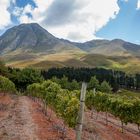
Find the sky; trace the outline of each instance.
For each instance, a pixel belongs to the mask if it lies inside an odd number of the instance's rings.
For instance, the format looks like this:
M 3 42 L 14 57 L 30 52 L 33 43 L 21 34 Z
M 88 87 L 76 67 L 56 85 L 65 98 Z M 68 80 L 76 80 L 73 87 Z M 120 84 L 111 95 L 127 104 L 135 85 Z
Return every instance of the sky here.
M 140 0 L 0 0 L 0 34 L 2 35 L 7 29 L 20 24 L 25 23 L 37 23 L 47 30 L 52 34 L 57 37 L 67 39 L 73 41 L 82 42 L 94 39 L 108 39 L 110 40 L 118 38 L 131 42 L 135 43 L 140 44 Z

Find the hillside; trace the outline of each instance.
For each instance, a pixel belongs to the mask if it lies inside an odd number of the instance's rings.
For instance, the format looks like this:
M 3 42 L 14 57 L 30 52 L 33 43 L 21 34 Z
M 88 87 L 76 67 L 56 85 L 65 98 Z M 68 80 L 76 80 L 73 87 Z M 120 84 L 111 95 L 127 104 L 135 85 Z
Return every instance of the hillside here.
M 26 56 L 25 59 L 24 56 L 16 56 L 7 62 L 7 66 L 17 67 L 21 68 L 28 67 L 32 67 L 42 69 L 48 69 L 54 67 L 60 67 L 58 68 L 65 67 L 76 67 L 74 68 L 85 67 L 92 68 L 96 67 L 109 68 L 111 69 L 124 71 L 127 73 L 139 73 L 140 71 L 140 59 L 139 57 L 129 56 L 106 56 L 98 54 L 76 54 L 64 53 L 60 53 L 58 54 L 42 55 L 38 57 L 36 56 L 30 58 L 30 56 Z M 20 59 L 23 57 L 24 59 Z M 19 60 L 17 59 L 20 58 Z
M 85 51 L 89 53 L 96 54 L 100 54 L 110 56 L 130 56 L 134 55 L 136 56 L 140 56 L 140 45 L 137 45 L 132 43 L 126 42 L 122 40 L 118 39 L 115 39 L 110 41 L 108 40 L 94 40 L 83 43 L 73 43 L 73 45 L 74 45 Z
M 19 53 L 17 54 L 24 53 L 44 53 L 48 54 L 53 53 L 67 51 L 79 51 L 81 50 L 75 47 L 71 44 L 70 43 L 66 43 L 55 37 L 39 25 L 35 23 L 31 23 L 33 24 L 22 24 L 18 26 L 16 26 L 8 30 L 1 36 L 0 41 L 0 51 L 1 55 L 3 55 L 13 53 Z
M 70 42 L 70 41 L 62 39 L 57 38 L 51 34 L 46 30 L 40 26 L 41 25 L 34 23 L 30 23 L 32 24 L 22 24 L 18 26 L 16 26 L 6 31 L 0 38 L 0 53 L 1 55 L 5 55 L 11 53 L 19 53 L 23 52 L 30 53 L 43 53 L 50 54 L 68 51 L 69 52 L 81 52 L 97 54 L 101 54 L 109 56 L 114 56 L 135 55 L 140 56 L 140 45 L 138 45 L 131 43 L 123 41 L 124 40 L 117 39 L 109 41 L 110 40 L 93 40 L 83 43 Z
M 51 34 L 46 30 L 39 25 L 35 23 L 29 24 L 23 24 L 14 27 L 6 31 L 0 38 L 0 57 L 4 58 L 8 66 L 19 67 L 23 68 L 28 66 L 47 69 L 51 67 L 102 67 L 123 70 L 129 73 L 134 73 L 140 71 L 140 67 L 139 63 L 140 59 L 140 45 L 135 44 L 124 41 L 119 39 L 111 40 L 112 41 L 106 40 L 93 40 L 82 43 L 77 43 L 62 39 L 57 38 Z

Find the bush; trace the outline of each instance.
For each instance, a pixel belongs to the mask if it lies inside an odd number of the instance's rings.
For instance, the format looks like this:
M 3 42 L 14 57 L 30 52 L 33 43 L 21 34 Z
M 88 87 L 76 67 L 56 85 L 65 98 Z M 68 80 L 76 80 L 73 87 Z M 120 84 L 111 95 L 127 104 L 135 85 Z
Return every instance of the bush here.
M 111 93 L 112 89 L 108 82 L 104 81 L 101 83 L 100 90 L 101 92 L 106 93 Z
M 50 79 L 39 84 L 33 84 L 28 86 L 27 89 L 28 94 L 32 96 L 41 98 L 45 103 L 47 105 L 48 105 L 54 109 L 60 117 L 62 117 L 67 124 L 71 127 L 74 127 L 76 124 L 79 107 L 79 99 L 78 99 L 80 95 L 80 91 L 74 90 L 75 91 L 70 91 L 66 89 L 62 89 L 60 85 L 56 83 L 51 81 Z M 75 82 L 73 82 L 74 84 L 75 86 Z
M 8 92 L 12 93 L 16 92 L 15 84 L 7 78 L 2 76 L 0 76 L 0 92 Z

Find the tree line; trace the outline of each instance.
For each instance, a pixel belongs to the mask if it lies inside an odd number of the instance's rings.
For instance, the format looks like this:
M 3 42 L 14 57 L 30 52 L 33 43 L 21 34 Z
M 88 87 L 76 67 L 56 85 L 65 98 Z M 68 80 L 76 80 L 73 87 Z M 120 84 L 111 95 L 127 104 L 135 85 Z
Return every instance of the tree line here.
M 76 81 L 80 82 L 82 81 L 89 82 L 91 77 L 93 76 L 97 76 L 96 77 L 99 81 L 101 84 L 103 81 L 107 81 L 112 87 L 114 91 L 116 91 L 120 88 L 125 88 L 129 89 L 140 90 L 140 74 L 131 75 L 127 75 L 125 72 L 119 71 L 115 71 L 110 69 L 96 68 L 70 68 L 67 67 L 63 68 L 52 68 L 47 71 L 42 71 L 41 74 L 43 75 L 44 79 L 50 79 L 55 76 L 55 77 L 60 78 L 61 78 L 65 75 L 67 78 L 68 76 L 68 80 L 71 81 L 75 79 Z
M 5 67 L 4 63 L 1 60 L 0 62 L 0 75 L 4 76 L 8 78 L 15 83 L 17 89 L 22 91 L 26 90 L 27 86 L 33 83 L 37 83 L 42 81 L 45 80 L 51 79 L 54 77 L 58 78 L 59 79 L 63 78 L 61 81 L 64 80 L 63 83 L 66 84 L 69 82 L 71 83 L 67 84 L 70 86 L 69 89 L 72 88 L 76 89 L 80 88 L 79 85 L 81 81 L 89 82 L 91 78 L 95 76 L 98 80 L 100 84 L 104 81 L 108 82 L 111 86 L 113 91 L 117 91 L 120 88 L 132 89 L 136 90 L 140 90 L 140 74 L 130 75 L 128 75 L 124 72 L 120 71 L 116 71 L 108 69 L 98 68 L 67 68 L 69 67 L 63 68 L 52 68 L 48 70 L 40 70 L 29 68 L 19 69 L 17 68 Z M 67 79 L 66 79 L 63 77 L 67 77 Z M 64 81 L 66 80 L 67 82 Z

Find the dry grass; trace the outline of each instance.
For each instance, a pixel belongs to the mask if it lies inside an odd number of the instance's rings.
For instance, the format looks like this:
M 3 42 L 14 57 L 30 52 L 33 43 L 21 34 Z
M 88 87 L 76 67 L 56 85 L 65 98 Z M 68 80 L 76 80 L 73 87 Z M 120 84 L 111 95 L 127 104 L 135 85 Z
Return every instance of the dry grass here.
M 34 67 L 39 68 L 48 69 L 52 67 L 98 67 L 109 68 L 117 70 L 121 70 L 126 72 L 129 73 L 140 73 L 140 59 L 139 57 L 125 56 L 119 56 L 114 57 L 101 55 L 95 54 L 76 53 L 66 53 L 62 52 L 64 53 L 50 54 L 22 54 L 21 56 L 17 55 L 16 55 L 12 58 L 11 56 L 9 60 L 7 58 L 7 66 L 17 67 L 19 68 L 30 67 Z

